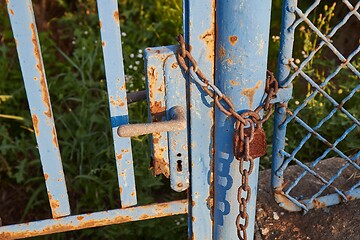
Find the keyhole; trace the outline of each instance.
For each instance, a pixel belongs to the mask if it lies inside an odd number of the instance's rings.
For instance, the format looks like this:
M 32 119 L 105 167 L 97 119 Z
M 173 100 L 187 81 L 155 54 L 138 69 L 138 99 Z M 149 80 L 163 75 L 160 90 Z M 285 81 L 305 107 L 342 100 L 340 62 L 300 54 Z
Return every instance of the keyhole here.
M 177 160 L 177 170 L 178 172 L 182 172 L 182 161 L 181 160 Z

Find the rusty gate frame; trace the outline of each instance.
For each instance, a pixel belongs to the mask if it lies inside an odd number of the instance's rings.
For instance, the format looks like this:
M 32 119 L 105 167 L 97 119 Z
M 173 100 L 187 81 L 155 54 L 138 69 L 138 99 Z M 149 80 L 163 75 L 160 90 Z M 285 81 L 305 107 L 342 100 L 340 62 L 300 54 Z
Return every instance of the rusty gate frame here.
M 190 181 L 189 198 L 170 202 L 137 206 L 137 200 L 130 138 L 118 136 L 119 127 L 129 125 L 121 39 L 118 4 L 116 0 L 97 0 L 111 121 L 120 197 L 122 208 L 85 214 L 71 215 L 61 158 L 51 106 L 34 14 L 31 0 L 6 0 L 20 63 L 40 154 L 52 215 L 52 219 L 12 225 L 0 227 L 0 238 L 21 238 L 148 219 L 179 214 L 188 214 L 188 236 L 193 239 L 232 239 L 237 237 L 236 220 L 239 213 L 239 206 L 237 193 L 241 180 L 238 163 L 233 154 L 231 131 L 234 125 L 234 119 L 230 118 L 214 107 L 212 99 L 204 94 L 189 75 L 185 75 L 187 89 L 186 114 L 188 141 L 188 160 Z M 216 83 L 220 90 L 232 99 L 238 112 L 254 109 L 261 103 L 264 93 L 266 74 L 271 5 L 271 0 L 232 0 L 224 2 L 212 0 L 183 0 L 183 21 L 185 42 L 191 47 L 191 53 L 211 83 Z M 251 175 L 249 184 L 253 190 L 247 209 L 249 217 L 248 237 L 253 236 L 254 231 L 256 195 L 259 159 L 255 159 L 255 173 Z M 170 47 L 165 47 L 169 57 L 176 53 Z M 147 49 L 149 63 L 153 49 Z M 175 184 L 180 178 L 184 180 L 184 175 L 174 177 Z M 152 69 L 162 69 L 164 61 Z M 172 104 L 173 99 L 166 99 L 166 104 Z M 155 71 L 147 71 L 148 79 Z M 171 72 L 158 77 L 170 76 Z M 177 118 L 169 112 L 170 118 Z M 181 186 L 176 183 L 173 188 Z M 231 29 L 227 26 L 238 26 Z M 171 168 L 171 158 L 169 162 Z

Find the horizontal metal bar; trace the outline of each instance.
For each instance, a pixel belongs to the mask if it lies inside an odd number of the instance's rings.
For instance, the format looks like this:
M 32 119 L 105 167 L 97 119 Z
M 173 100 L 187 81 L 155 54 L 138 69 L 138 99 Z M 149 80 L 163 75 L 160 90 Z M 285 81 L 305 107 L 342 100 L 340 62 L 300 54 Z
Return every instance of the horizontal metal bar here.
M 310 203 L 306 203 L 306 207 L 309 209 L 314 209 L 321 208 L 327 206 L 331 206 L 336 205 L 342 202 L 344 202 L 343 198 L 338 194 L 337 193 L 333 193 L 328 195 L 317 198 L 316 198 L 312 201 Z M 360 189 L 354 189 L 356 190 L 344 192 L 348 200 L 352 200 L 359 199 L 360 197 Z M 305 203 L 308 200 L 305 200 L 301 201 Z
M 16 239 L 43 235 L 89 228 L 123 223 L 133 221 L 145 220 L 149 219 L 188 213 L 188 200 L 179 200 L 170 202 L 147 205 L 122 209 L 118 209 L 92 213 L 88 214 L 75 215 L 56 219 L 51 219 L 7 226 L 0 227 L 0 239 Z
M 130 104 L 136 102 L 141 101 L 146 99 L 147 94 L 146 90 L 141 90 L 143 91 L 129 92 L 127 94 L 127 103 Z
M 170 114 L 171 120 L 167 121 L 159 122 L 147 123 L 131 124 L 123 125 L 118 128 L 117 132 L 120 137 L 132 137 L 147 134 L 158 132 L 163 132 L 178 131 L 182 130 L 186 128 L 186 123 L 185 112 L 183 108 L 178 106 L 176 106 L 170 109 Z

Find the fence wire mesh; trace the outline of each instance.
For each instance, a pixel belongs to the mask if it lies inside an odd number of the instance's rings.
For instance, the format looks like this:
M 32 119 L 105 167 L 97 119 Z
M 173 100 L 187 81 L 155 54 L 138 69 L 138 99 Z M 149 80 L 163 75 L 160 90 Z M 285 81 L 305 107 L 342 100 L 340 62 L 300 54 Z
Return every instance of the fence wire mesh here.
M 280 136 L 279 132 L 286 130 L 286 136 L 283 147 L 275 151 L 273 160 L 278 167 L 273 170 L 274 177 L 282 180 L 273 182 L 273 187 L 281 190 L 281 194 L 293 203 L 300 210 L 306 210 L 330 205 L 360 197 L 360 159 L 359 123 L 360 99 L 360 88 L 359 79 L 360 59 L 359 55 L 360 47 L 360 15 L 358 11 L 360 5 L 360 1 L 338 1 L 331 5 L 326 1 L 317 0 L 306 6 L 305 1 L 297 5 L 296 1 L 286 1 L 283 10 L 283 30 L 281 38 L 282 50 L 286 52 L 286 45 L 293 44 L 295 50 L 302 46 L 302 51 L 288 54 L 280 53 L 279 68 L 279 79 L 281 87 L 294 86 L 293 98 L 284 109 L 282 122 L 275 127 L 275 136 Z M 286 201 L 279 200 L 283 207 Z M 298 165 L 293 167 L 289 165 Z

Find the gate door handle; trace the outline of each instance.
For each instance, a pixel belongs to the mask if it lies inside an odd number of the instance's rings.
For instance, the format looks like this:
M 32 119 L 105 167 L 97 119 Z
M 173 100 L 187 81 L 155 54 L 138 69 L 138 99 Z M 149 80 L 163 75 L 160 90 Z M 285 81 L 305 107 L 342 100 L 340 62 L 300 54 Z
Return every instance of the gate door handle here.
M 183 130 L 186 128 L 186 124 L 185 112 L 183 108 L 179 106 L 175 106 L 170 109 L 170 120 L 166 121 L 159 122 L 145 123 L 131 124 L 123 125 L 118 128 L 117 132 L 120 137 L 132 137 L 159 132 L 171 132 Z

